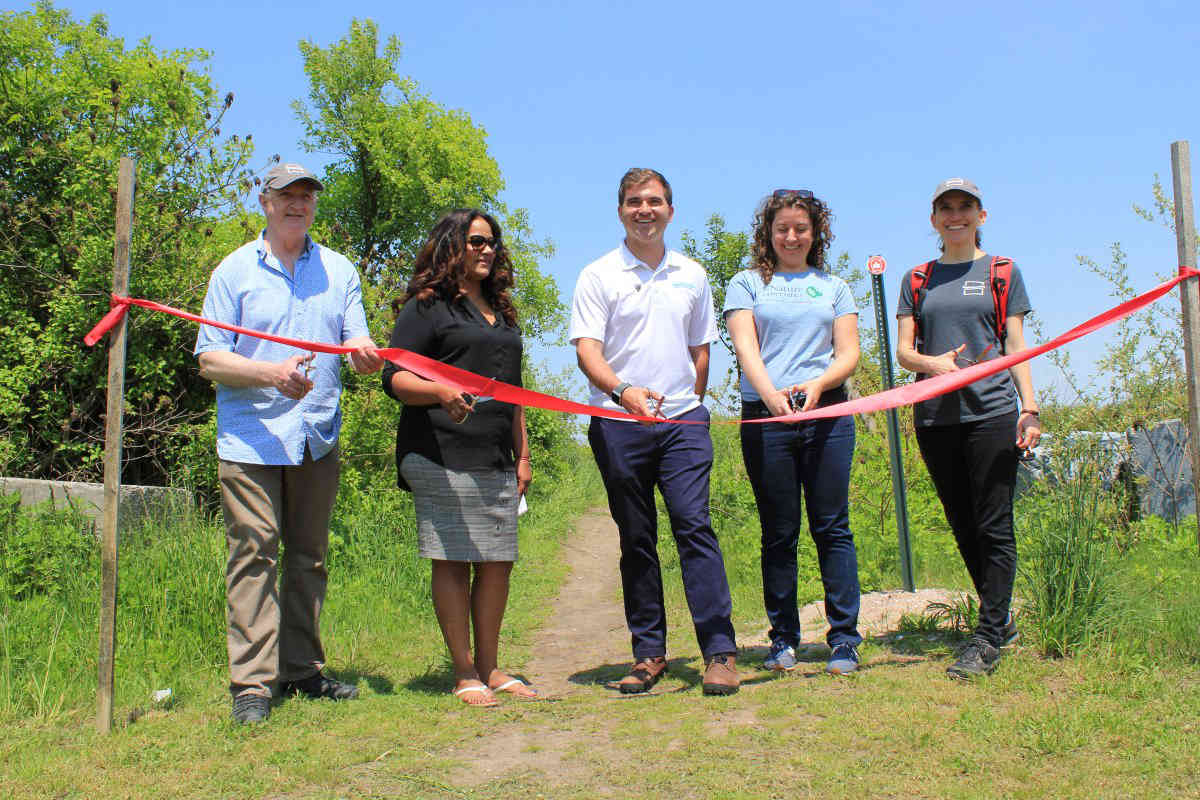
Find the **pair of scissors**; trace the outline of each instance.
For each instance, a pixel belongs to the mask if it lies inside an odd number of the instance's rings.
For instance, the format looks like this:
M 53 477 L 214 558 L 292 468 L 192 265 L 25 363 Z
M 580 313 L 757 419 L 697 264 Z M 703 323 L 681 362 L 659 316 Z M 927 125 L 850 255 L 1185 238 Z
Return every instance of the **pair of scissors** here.
M 986 348 L 974 359 L 959 354 L 955 356 L 955 360 L 961 360 L 970 365 L 974 365 L 980 363 L 991 349 L 995 346 L 994 342 Z
M 662 417 L 661 411 L 665 398 L 665 397 L 660 395 L 657 401 L 653 416 L 658 417 Z
M 467 413 L 462 420 L 457 421 L 458 425 L 464 423 L 469 415 L 475 410 L 477 404 L 480 400 L 497 380 L 497 378 L 493 376 L 482 389 L 480 394 L 473 394 L 469 392 L 463 391 L 462 396 L 467 403 Z

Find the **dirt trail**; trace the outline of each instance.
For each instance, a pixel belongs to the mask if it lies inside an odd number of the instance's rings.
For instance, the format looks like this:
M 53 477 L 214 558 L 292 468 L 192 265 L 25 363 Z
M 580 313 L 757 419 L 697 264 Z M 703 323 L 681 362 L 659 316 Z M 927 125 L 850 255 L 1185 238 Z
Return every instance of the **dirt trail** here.
M 623 758 L 624 751 L 613 743 L 613 733 L 623 716 L 614 712 L 622 703 L 593 706 L 588 697 L 619 701 L 623 697 L 601 686 L 620 677 L 628 667 L 630 646 L 620 594 L 617 529 L 605 509 L 594 509 L 581 516 L 561 552 L 569 571 L 546 622 L 534 639 L 533 656 L 522 673 L 548 700 L 571 698 L 572 711 L 558 720 L 554 714 L 536 719 L 523 713 L 492 729 L 485 748 L 474 738 L 437 755 L 458 763 L 444 775 L 446 790 L 473 789 L 513 774 L 541 773 L 574 784 L 590 781 L 596 760 Z M 877 592 L 863 595 L 859 629 L 867 637 L 893 631 L 902 613 L 923 611 L 929 602 L 949 600 L 951 594 L 940 589 L 915 592 Z M 800 609 L 806 648 L 814 653 L 818 671 L 824 656 L 825 621 L 821 602 Z M 766 628 L 765 619 L 759 636 L 739 636 L 743 679 L 760 675 Z M 372 764 L 360 772 L 359 787 L 373 794 L 404 793 L 406 786 L 377 773 Z M 754 724 L 756 709 L 744 708 L 724 714 L 710 724 L 718 727 Z M 525 708 L 531 712 L 548 707 L 533 703 Z
M 620 593 L 617 529 L 605 509 L 592 509 L 579 519 L 562 552 L 570 571 L 546 621 L 537 636 L 526 674 L 544 696 L 561 697 L 601 683 L 613 667 L 632 657 Z M 924 589 L 911 593 L 900 590 L 862 594 L 858 629 L 867 638 L 895 631 L 902 614 L 923 612 L 931 602 L 950 602 L 954 593 L 939 589 Z M 805 644 L 821 649 L 827 629 L 822 602 L 816 601 L 801 608 L 800 615 Z M 738 643 L 745 659 L 746 650 L 768 644 L 765 624 L 758 636 L 740 635 Z M 758 667 L 752 660 L 743 667 L 753 669 Z
M 621 600 L 618 561 L 618 532 L 606 509 L 592 509 L 579 519 L 572 534 L 564 544 L 562 556 L 566 561 L 569 571 L 546 622 L 536 637 L 532 657 L 527 666 L 528 677 L 544 696 L 559 697 L 575 692 L 596 681 L 577 676 L 579 670 L 629 658 L 629 639 Z

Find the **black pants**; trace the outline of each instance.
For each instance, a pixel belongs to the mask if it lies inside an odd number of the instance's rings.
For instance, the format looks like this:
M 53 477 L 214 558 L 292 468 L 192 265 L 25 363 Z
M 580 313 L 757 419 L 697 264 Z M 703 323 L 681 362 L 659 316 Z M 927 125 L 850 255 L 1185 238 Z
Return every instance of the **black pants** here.
M 984 420 L 947 426 L 917 427 L 916 434 L 918 445 L 957 541 L 958 547 L 979 596 L 980 614 L 978 633 L 997 646 L 1001 643 L 1012 596 L 1017 559 L 1012 510 L 1017 467 L 1016 429 L 1017 413 L 1015 409 L 1009 413 Z

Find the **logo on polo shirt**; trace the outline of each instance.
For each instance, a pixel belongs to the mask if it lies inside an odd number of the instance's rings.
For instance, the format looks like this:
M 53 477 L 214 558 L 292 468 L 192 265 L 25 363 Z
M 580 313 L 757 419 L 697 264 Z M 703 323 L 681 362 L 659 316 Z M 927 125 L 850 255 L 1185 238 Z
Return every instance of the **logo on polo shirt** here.
M 694 284 L 684 281 L 676 280 L 671 283 L 673 288 L 683 288 L 693 290 L 696 288 Z

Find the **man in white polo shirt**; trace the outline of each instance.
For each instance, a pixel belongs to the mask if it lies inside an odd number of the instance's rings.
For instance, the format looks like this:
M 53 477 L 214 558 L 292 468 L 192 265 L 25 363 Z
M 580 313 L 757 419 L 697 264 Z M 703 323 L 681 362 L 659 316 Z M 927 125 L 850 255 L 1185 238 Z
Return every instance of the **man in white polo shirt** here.
M 711 290 L 702 266 L 665 246 L 664 232 L 673 215 L 671 188 L 663 175 L 651 169 L 630 169 L 622 178 L 618 193 L 618 214 L 627 234 L 622 245 L 584 268 L 574 294 L 569 336 L 577 351 L 578 364 L 592 385 L 591 404 L 616 410 L 704 424 L 647 423 L 592 417 L 588 437 L 607 490 L 611 513 L 620 531 L 621 569 L 626 619 L 631 632 L 634 667 L 619 684 L 622 693 L 647 692 L 667 671 L 665 611 L 658 554 L 654 486 L 659 487 L 671 518 L 687 599 L 706 666 L 703 693 L 726 695 L 738 691 L 730 595 L 721 552 L 709 516 L 709 475 L 713 459 L 708 410 L 701 402 L 707 385 L 710 344 L 717 336 Z

